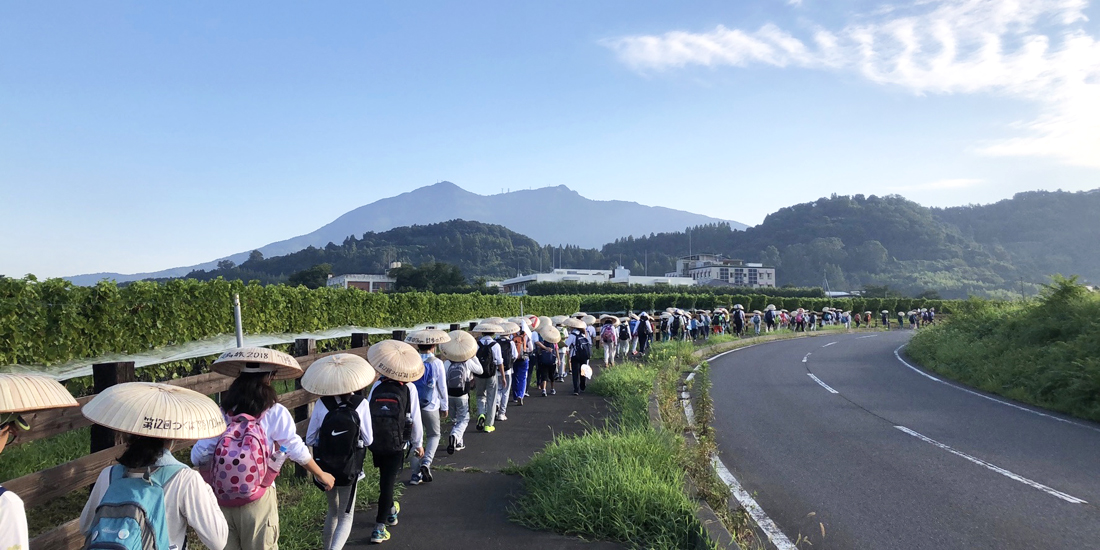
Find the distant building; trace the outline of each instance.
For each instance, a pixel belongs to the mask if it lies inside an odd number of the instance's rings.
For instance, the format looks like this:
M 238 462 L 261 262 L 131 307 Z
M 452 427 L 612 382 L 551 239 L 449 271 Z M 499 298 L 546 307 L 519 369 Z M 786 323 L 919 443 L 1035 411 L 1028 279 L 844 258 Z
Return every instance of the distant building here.
M 753 288 L 770 287 L 777 287 L 776 272 L 774 267 L 764 265 L 760 263 L 748 263 L 738 259 L 730 259 L 714 254 L 698 254 L 679 258 L 676 265 L 678 271 L 665 274 L 670 277 L 685 277 L 690 278 L 701 285 L 712 286 L 740 286 Z
M 379 292 L 393 289 L 397 280 L 386 275 L 368 274 L 346 274 L 328 278 L 327 286 L 332 287 L 355 288 L 371 292 Z
M 555 269 L 548 273 L 541 273 L 518 276 L 501 282 L 503 293 L 513 295 L 525 295 L 529 284 L 540 282 L 566 282 L 608 284 L 639 285 L 691 286 L 697 283 L 689 277 L 667 276 L 661 277 L 639 276 L 631 275 L 629 269 L 618 267 L 612 270 L 568 269 Z

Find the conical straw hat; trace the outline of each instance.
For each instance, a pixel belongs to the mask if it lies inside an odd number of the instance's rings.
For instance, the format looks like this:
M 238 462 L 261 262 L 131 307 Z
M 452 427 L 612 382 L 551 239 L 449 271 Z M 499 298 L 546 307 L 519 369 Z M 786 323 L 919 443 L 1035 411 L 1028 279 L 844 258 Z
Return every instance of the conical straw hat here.
M 434 345 L 443 343 L 449 341 L 450 337 L 447 332 L 437 329 L 426 329 L 411 332 L 405 339 L 405 342 L 414 345 Z
M 578 318 L 582 318 L 588 315 L 584 312 L 582 312 L 578 311 L 571 315 L 571 317 Z
M 536 330 L 541 324 L 543 318 L 535 315 L 530 315 L 525 318 L 527 321 L 529 326 L 532 330 Z
M 568 318 L 567 316 L 559 315 L 560 316 L 555 316 L 551 318 L 552 324 L 556 325 L 560 325 Z
M 20 412 L 51 408 L 77 406 L 77 402 L 62 384 L 51 378 L 40 375 L 18 374 L 0 374 L 0 413 Z
M 450 332 L 450 341 L 440 344 L 439 348 L 440 352 L 444 358 L 453 362 L 463 362 L 468 360 L 476 355 L 478 349 L 478 345 L 476 340 L 469 332 L 458 330 Z
M 544 328 L 548 326 L 551 326 L 555 324 L 551 318 L 544 316 L 539 316 L 539 322 L 537 326 L 533 325 L 532 326 L 533 329 Z
M 499 325 L 505 322 L 505 319 L 498 317 L 490 317 L 482 321 L 483 323 Z
M 487 323 L 483 322 L 475 326 L 472 330 L 474 332 L 490 334 L 500 333 L 503 329 L 499 324 Z
M 518 333 L 521 329 L 519 325 L 513 322 L 505 322 L 500 325 L 502 330 L 500 334 L 503 335 L 510 335 Z
M 227 429 L 222 411 L 212 399 L 193 390 L 165 384 L 142 382 L 131 382 L 113 385 L 97 395 L 82 408 L 82 414 L 92 422 L 124 433 L 173 440 L 196 440 L 219 436 Z
M 564 320 L 563 324 L 566 328 L 577 329 L 583 330 L 587 326 L 581 319 L 572 318 Z
M 590 315 L 586 315 L 581 319 L 585 324 L 590 325 L 594 324 L 596 322 L 596 318 L 594 316 Z
M 561 342 L 561 333 L 555 328 L 549 325 L 545 325 L 537 331 L 543 341 L 551 344 L 555 344 Z
M 263 347 L 245 347 L 232 349 L 221 354 L 211 366 L 211 370 L 228 376 L 235 377 L 242 373 L 275 372 L 275 379 L 291 379 L 300 376 L 303 370 L 295 358 L 285 353 Z
M 341 353 L 321 358 L 313 363 L 306 371 L 301 380 L 302 387 L 311 393 L 322 396 L 331 396 L 347 394 L 358 391 L 372 384 L 377 377 L 377 373 L 367 360 L 353 354 Z
M 399 382 L 412 382 L 418 380 L 423 374 L 425 369 L 424 364 L 418 352 L 411 345 L 395 340 L 385 340 L 371 346 L 367 353 L 367 359 L 371 366 L 381 375 Z

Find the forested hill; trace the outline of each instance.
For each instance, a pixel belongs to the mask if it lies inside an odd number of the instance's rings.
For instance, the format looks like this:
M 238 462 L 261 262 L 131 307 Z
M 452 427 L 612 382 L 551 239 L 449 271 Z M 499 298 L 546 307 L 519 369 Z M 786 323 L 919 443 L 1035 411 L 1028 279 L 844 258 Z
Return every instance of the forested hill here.
M 987 205 L 933 209 L 933 215 L 938 219 L 958 227 L 963 235 L 991 248 L 1000 249 L 1021 272 L 1030 275 L 1056 272 L 1066 275 L 1076 274 L 1089 281 L 1100 282 L 1100 254 L 1096 254 L 1096 243 L 1100 241 L 1100 190 L 1078 192 L 1053 192 L 1039 191 L 1019 193 L 1012 198 Z

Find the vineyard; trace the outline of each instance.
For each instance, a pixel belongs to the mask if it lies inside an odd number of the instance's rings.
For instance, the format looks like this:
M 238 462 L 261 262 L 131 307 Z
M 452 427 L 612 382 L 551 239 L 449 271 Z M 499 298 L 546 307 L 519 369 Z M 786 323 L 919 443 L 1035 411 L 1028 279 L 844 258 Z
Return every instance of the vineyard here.
M 579 295 L 580 309 L 589 312 L 656 311 L 672 307 L 684 309 L 712 309 L 716 307 L 730 307 L 735 304 L 742 304 L 748 311 L 765 309 L 768 304 L 775 305 L 777 309 L 787 309 L 792 311 L 798 308 L 819 311 L 825 306 L 855 312 L 888 310 L 892 312 L 903 311 L 919 308 L 933 308 L 940 313 L 950 313 L 959 301 L 951 300 L 932 300 L 897 298 L 827 298 L 781 297 L 752 294 L 740 295 L 728 294 L 663 293 L 659 294 L 625 294 Z

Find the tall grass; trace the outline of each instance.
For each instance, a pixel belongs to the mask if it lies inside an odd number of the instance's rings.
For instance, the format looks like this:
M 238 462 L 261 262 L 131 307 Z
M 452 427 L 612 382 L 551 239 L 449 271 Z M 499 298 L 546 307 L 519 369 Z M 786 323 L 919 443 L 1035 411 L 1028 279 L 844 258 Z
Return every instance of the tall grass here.
M 973 300 L 958 308 L 949 321 L 922 330 L 908 343 L 908 354 L 924 366 L 943 375 L 989 392 L 1094 421 L 1100 421 L 1100 296 L 1073 281 L 1059 278 L 1047 286 L 1039 298 L 1025 302 L 1003 303 Z

